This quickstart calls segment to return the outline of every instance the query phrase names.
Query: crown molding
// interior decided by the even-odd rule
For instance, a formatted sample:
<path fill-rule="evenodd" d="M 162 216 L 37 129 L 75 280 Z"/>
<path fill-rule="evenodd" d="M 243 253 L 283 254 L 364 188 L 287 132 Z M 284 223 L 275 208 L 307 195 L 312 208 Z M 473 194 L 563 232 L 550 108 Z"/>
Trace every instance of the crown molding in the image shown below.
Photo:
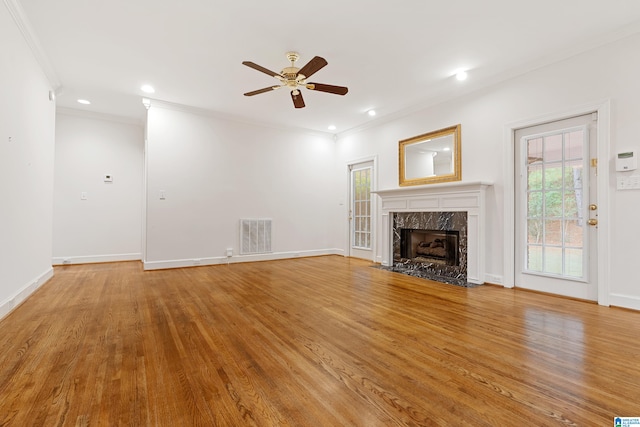
<path fill-rule="evenodd" d="M 144 121 L 142 120 L 129 117 L 115 115 L 90 111 L 86 111 L 67 107 L 56 107 L 56 114 L 59 114 L 84 118 L 99 120 L 108 121 L 125 124 L 135 125 L 140 126 L 144 126 Z"/>
<path fill-rule="evenodd" d="M 334 139 L 334 134 L 330 133 L 293 126 L 289 126 L 277 125 L 270 123 L 253 120 L 249 120 L 235 115 L 222 113 L 215 111 L 157 99 L 145 97 L 150 100 L 150 109 L 157 108 L 161 108 L 193 114 L 223 120 L 240 124 L 248 125 L 282 131 L 302 133 L 318 137 L 329 138 Z"/>
<path fill-rule="evenodd" d="M 5 6 L 33 54 L 54 91 L 58 91 L 62 85 L 50 61 L 44 51 L 23 9 L 18 0 L 4 0 Z"/>
<path fill-rule="evenodd" d="M 462 99 L 466 97 L 495 87 L 506 82 L 516 79 L 531 72 L 565 61 L 577 56 L 640 34 L 640 19 L 606 34 L 592 37 L 580 43 L 521 64 L 510 69 L 493 75 L 485 76 L 474 84 L 470 84 L 467 88 L 458 88 L 456 92 L 444 91 L 433 97 L 385 115 L 381 115 L 369 121 L 337 133 L 338 140 L 390 122 L 393 122 L 444 104 Z"/>

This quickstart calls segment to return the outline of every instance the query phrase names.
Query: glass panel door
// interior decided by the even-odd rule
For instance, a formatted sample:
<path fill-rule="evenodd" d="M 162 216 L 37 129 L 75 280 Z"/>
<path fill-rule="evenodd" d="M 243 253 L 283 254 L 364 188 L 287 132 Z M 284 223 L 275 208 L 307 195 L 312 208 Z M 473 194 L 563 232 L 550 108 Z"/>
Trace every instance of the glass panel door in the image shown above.
<path fill-rule="evenodd" d="M 353 225 L 352 230 L 353 234 L 352 239 L 352 247 L 360 249 L 371 249 L 371 168 L 366 168 L 362 169 L 357 169 L 352 171 L 353 196 L 352 207 L 352 215 Z"/>
<path fill-rule="evenodd" d="M 515 286 L 550 293 L 588 300 L 598 300 L 597 276 L 597 184 L 597 168 L 591 165 L 590 152 L 597 152 L 597 116 L 590 114 L 517 130 L 515 134 L 516 206 Z"/>
<path fill-rule="evenodd" d="M 350 172 L 349 177 L 350 181 L 349 224 L 349 256 L 370 260 L 374 261 L 374 253 L 373 249 L 374 245 L 374 216 L 371 192 L 374 186 L 374 161 L 367 161 L 350 165 L 349 168 Z"/>

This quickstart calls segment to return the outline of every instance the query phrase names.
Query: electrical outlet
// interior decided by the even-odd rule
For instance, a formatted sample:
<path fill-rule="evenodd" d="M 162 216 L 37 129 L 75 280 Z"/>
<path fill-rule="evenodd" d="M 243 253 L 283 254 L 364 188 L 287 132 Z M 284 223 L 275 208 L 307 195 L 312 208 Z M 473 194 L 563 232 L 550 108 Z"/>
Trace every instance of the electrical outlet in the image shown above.
<path fill-rule="evenodd" d="M 502 284 L 502 277 L 498 275 L 490 274 L 485 274 L 485 278 L 486 282 L 493 284 Z"/>
<path fill-rule="evenodd" d="M 231 248 L 227 248 L 226 251 L 226 256 L 228 257 L 232 257 L 233 255 L 233 249 Z"/>
<path fill-rule="evenodd" d="M 193 261 L 193 265 L 201 265 L 201 259 L 194 259 Z"/>

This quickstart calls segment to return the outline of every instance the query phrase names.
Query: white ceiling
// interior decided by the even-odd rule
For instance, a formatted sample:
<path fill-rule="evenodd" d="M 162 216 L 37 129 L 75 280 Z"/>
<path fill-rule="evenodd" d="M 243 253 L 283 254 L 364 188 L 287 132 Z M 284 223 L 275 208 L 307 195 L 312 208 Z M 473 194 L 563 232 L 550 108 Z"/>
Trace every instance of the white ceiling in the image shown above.
<path fill-rule="evenodd" d="M 640 0 L 540 0 L 527 2 L 515 0 L 397 0 L 393 1 L 347 0 L 302 1 L 281 3 L 252 0 L 221 1 L 217 0 L 13 0 L 21 7 L 59 82 L 57 106 L 143 119 L 141 84 L 150 83 L 157 89 L 151 98 L 203 109 L 242 120 L 328 132 L 327 125 L 334 124 L 338 133 L 452 98 L 528 71 L 579 52 L 640 31 Z M 242 65 L 242 61 L 251 61 L 277 72 L 289 64 L 284 54 L 288 51 L 300 52 L 299 68 L 316 55 L 324 57 L 329 64 L 313 76 L 312 81 L 350 87 L 345 97 L 302 89 L 307 108 L 295 110 L 287 90 L 280 90 L 245 98 L 243 93 L 279 83 L 276 79 Z M 464 82 L 457 81 L 451 74 L 461 67 L 468 70 L 469 78 Z M 75 101 L 79 98 L 89 99 L 93 104 L 84 107 Z M 373 119 L 364 113 L 373 107 L 379 114 Z"/>

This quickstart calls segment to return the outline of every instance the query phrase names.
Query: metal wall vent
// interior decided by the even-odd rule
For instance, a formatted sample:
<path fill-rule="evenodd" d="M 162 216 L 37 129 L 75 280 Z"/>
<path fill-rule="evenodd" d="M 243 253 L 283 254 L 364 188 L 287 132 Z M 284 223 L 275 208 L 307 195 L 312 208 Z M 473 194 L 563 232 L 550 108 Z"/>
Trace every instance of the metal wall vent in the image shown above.
<path fill-rule="evenodd" d="M 272 252 L 271 239 L 272 220 L 263 218 L 261 219 L 240 219 L 240 247 L 241 254 L 253 254 L 270 253 Z"/>

